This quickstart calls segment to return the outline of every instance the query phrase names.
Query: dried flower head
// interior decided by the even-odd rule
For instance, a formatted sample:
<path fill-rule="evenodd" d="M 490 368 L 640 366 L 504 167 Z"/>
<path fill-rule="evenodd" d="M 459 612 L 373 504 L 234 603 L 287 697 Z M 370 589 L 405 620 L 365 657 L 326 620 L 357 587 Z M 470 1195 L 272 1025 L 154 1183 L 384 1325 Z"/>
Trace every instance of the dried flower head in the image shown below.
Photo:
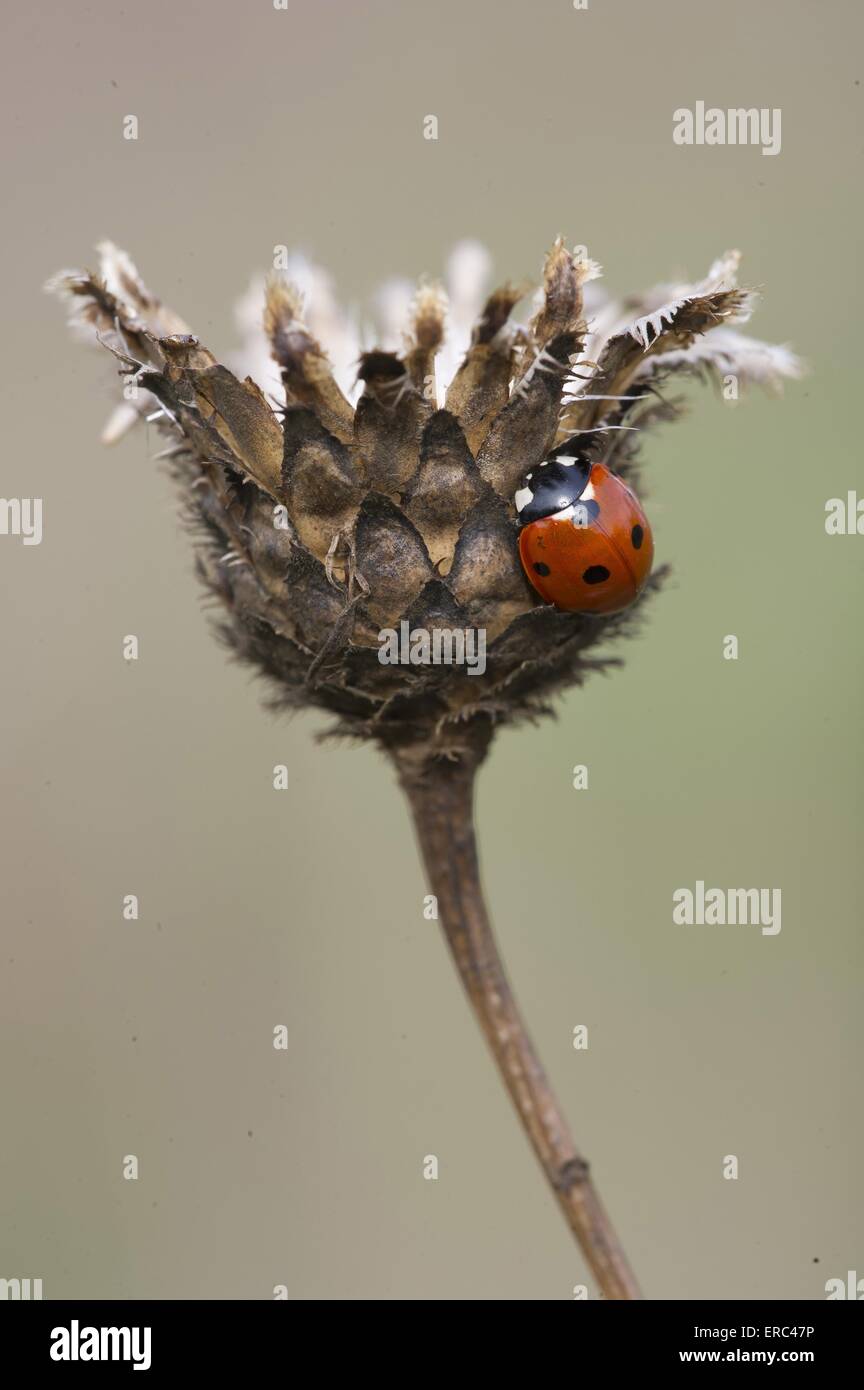
<path fill-rule="evenodd" d="M 136 419 L 153 419 L 170 439 L 166 451 L 197 539 L 199 575 L 226 610 L 222 631 L 240 656 L 269 677 L 277 707 L 318 706 L 337 715 L 335 730 L 395 746 L 420 743 L 442 755 L 464 746 L 466 732 L 548 712 L 548 696 L 611 663 L 601 644 L 632 628 L 640 607 L 603 618 L 560 612 L 541 603 L 520 568 L 513 494 L 521 478 L 555 443 L 574 435 L 590 454 L 632 477 L 640 429 L 677 411 L 657 390 L 673 372 L 721 373 L 770 386 L 798 370 L 791 352 L 745 338 L 734 326 L 749 317 L 753 294 L 736 286 L 737 252 L 724 256 L 697 285 L 663 287 L 619 305 L 596 293 L 597 266 L 557 241 L 546 259 L 543 288 L 526 328 L 509 319 L 525 289 L 508 284 L 479 300 L 487 267 L 481 249 L 464 244 L 450 260 L 451 331 L 448 339 L 448 298 L 442 288 L 424 283 L 409 302 L 403 285 L 390 285 L 381 298 L 387 340 L 363 350 L 361 333 L 337 308 L 328 278 L 298 258 L 291 268 L 313 297 L 306 308 L 300 286 L 281 273 L 259 286 L 262 328 L 280 376 L 268 369 L 257 324 L 249 334 L 248 355 L 264 380 L 239 377 L 219 362 L 145 286 L 129 257 L 109 243 L 101 244 L 99 274 L 68 272 L 51 281 L 72 303 L 74 320 L 112 352 L 137 399 L 119 406 L 104 434 L 111 441 Z M 485 630 L 487 668 L 481 676 L 457 665 L 381 664 L 379 634 L 406 621 L 412 629 Z M 393 320 L 400 309 L 408 312 L 402 344 L 393 344 Z"/>

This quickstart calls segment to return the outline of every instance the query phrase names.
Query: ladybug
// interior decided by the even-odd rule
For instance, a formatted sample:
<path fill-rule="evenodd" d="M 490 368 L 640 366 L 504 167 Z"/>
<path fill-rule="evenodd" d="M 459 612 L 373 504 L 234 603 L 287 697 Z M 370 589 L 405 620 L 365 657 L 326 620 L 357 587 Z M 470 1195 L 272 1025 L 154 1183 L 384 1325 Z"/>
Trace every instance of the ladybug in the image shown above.
<path fill-rule="evenodd" d="M 520 558 L 529 581 L 544 600 L 566 611 L 603 615 L 621 611 L 635 600 L 649 576 L 653 558 L 653 539 L 650 525 L 634 493 L 602 463 L 592 462 L 572 446 L 563 445 L 546 460 L 528 472 L 514 499 L 521 528 L 519 539 Z"/>

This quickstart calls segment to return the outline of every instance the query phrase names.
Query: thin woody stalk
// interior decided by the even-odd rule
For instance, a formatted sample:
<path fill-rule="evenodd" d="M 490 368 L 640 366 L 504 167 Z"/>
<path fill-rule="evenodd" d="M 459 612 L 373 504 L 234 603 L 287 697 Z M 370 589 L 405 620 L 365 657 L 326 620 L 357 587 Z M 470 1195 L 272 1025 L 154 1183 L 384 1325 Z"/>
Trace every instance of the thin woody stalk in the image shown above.
<path fill-rule="evenodd" d="M 473 750 L 457 761 L 424 759 L 408 750 L 393 752 L 401 783 L 410 804 L 419 844 L 431 887 L 437 897 L 439 915 L 458 973 L 522 1124 L 567 1221 L 604 1296 L 612 1301 L 641 1299 L 639 1287 L 589 1174 L 589 1165 L 576 1148 L 565 1119 L 524 1024 L 506 976 L 484 902 L 474 829 L 473 802 L 476 771 L 486 750 Z"/>

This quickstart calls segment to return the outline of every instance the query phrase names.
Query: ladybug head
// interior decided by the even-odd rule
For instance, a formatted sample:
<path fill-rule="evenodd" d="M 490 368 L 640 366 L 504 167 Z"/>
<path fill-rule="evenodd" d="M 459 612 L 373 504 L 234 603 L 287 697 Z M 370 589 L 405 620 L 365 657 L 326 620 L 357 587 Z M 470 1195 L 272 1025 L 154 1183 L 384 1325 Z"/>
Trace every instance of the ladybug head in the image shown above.
<path fill-rule="evenodd" d="M 535 466 L 525 475 L 522 485 L 517 491 L 514 500 L 521 526 L 556 514 L 570 507 L 581 497 L 589 482 L 591 463 L 585 453 L 565 444 L 560 446 L 546 460 Z"/>

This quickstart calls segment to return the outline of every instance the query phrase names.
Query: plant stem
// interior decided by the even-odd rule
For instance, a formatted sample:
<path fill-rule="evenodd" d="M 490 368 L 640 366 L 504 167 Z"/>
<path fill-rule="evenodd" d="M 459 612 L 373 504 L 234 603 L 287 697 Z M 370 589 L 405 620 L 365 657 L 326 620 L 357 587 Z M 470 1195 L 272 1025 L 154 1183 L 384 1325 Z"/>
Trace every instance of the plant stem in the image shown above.
<path fill-rule="evenodd" d="M 408 798 L 430 885 L 437 898 L 439 916 L 459 975 L 521 1121 L 558 1202 L 606 1299 L 639 1300 L 639 1287 L 591 1179 L 588 1164 L 577 1149 L 521 1017 L 505 973 L 484 903 L 476 845 L 473 811 L 475 775 L 486 749 L 466 747 L 454 761 L 425 757 L 422 750 L 392 750 L 402 786 Z"/>

